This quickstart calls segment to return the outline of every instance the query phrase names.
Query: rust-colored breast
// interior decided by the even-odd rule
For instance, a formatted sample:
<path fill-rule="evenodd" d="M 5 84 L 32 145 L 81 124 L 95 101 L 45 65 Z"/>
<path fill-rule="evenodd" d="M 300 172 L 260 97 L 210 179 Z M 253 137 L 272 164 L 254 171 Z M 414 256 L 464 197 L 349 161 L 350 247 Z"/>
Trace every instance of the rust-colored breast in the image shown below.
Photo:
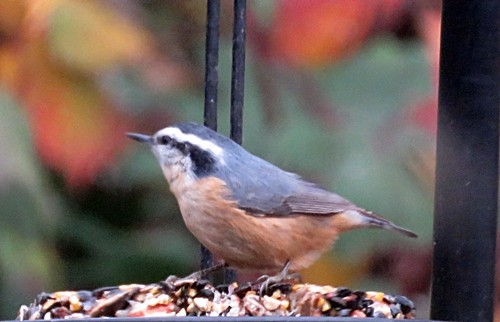
<path fill-rule="evenodd" d="M 331 247 L 339 232 L 351 229 L 353 225 L 349 222 L 349 217 L 341 214 L 332 216 L 303 216 L 279 217 L 253 216 L 238 208 L 236 203 L 230 199 L 230 193 L 222 180 L 213 177 L 209 177 L 183 185 L 178 183 L 171 186 L 172 192 L 176 195 L 185 224 L 197 239 L 215 254 L 234 267 L 245 269 L 281 269 L 288 259 L 292 262 L 291 270 L 297 270 L 309 266 L 325 251 Z M 183 180 L 178 182 L 187 182 Z"/>

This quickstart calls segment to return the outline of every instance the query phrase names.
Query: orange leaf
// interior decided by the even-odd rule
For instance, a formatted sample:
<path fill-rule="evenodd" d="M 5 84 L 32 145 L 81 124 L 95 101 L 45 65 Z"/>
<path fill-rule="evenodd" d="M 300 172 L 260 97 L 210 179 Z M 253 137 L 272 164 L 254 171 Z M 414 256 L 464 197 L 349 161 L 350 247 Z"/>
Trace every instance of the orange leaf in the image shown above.
<path fill-rule="evenodd" d="M 31 122 L 35 137 L 35 143 L 42 159 L 54 169 L 63 173 L 69 186 L 77 187 L 91 183 L 98 172 L 113 164 L 115 155 L 124 148 L 125 141 L 124 132 L 126 131 L 128 122 L 125 117 L 118 113 L 105 102 L 95 84 L 88 80 L 60 73 L 50 69 L 46 69 L 44 74 L 40 74 L 32 83 L 29 89 L 30 96 L 27 100 L 27 105 Z"/>
<path fill-rule="evenodd" d="M 98 72 L 115 65 L 143 59 L 150 56 L 150 40 L 146 31 L 138 24 L 120 15 L 116 11 L 100 2 L 92 1 L 81 1 L 67 0 L 59 2 L 48 19 L 48 41 L 50 45 L 51 54 L 70 68 L 75 68 L 80 71 L 87 72 Z"/>
<path fill-rule="evenodd" d="M 17 51 L 15 47 L 6 45 L 7 46 L 0 47 L 0 81 L 3 85 L 14 89 L 18 81 L 18 74 L 20 66 L 19 58 Z"/>
<path fill-rule="evenodd" d="M 377 1 L 369 0 L 362 1 L 340 0 L 316 0 L 312 1 L 294 0 L 280 1 L 276 10 L 277 14 L 272 28 L 271 47 L 275 57 L 284 60 L 292 65 L 317 67 L 342 58 L 351 53 L 360 47 L 370 31 L 376 12 Z"/>
<path fill-rule="evenodd" d="M 91 183 L 95 179 L 96 174 L 112 164 L 115 156 L 124 148 L 125 142 L 124 132 L 129 128 L 129 121 L 125 116 L 117 112 L 102 96 L 98 87 L 91 79 L 68 73 L 52 64 L 43 38 L 26 44 L 21 48 L 14 51 L 17 55 L 17 64 L 14 69 L 15 77 L 9 77 L 11 86 L 27 109 L 36 147 L 43 161 L 53 169 L 63 174 L 69 186 L 76 187 Z M 11 62 L 8 58 L 12 53 L 0 62 L 5 63 Z M 0 70 L 8 69 L 0 65 Z"/>
<path fill-rule="evenodd" d="M 15 0 L 2 0 L 0 3 L 0 34 L 4 37 L 8 37 L 13 35 L 16 33 L 25 13 L 25 7 L 22 1 Z"/>

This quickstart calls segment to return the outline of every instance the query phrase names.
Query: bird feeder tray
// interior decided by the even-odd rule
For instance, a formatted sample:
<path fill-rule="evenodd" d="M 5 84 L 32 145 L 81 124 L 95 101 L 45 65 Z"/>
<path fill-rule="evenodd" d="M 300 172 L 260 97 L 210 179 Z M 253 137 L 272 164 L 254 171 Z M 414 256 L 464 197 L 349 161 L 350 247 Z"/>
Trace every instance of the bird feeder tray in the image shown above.
<path fill-rule="evenodd" d="M 90 319 L 111 317 L 121 319 L 138 318 L 133 321 L 160 321 L 163 317 L 167 321 L 203 320 L 207 317 L 218 317 L 224 321 L 246 321 L 245 317 L 259 317 L 259 321 L 282 321 L 286 318 L 291 318 L 295 321 L 311 321 L 319 318 L 334 321 L 357 321 L 368 317 L 373 321 L 389 319 L 415 319 L 415 308 L 413 302 L 404 296 L 371 291 L 355 291 L 342 287 L 323 286 L 311 284 L 276 283 L 265 287 L 257 283 L 239 285 L 235 283 L 227 285 L 214 286 L 208 280 L 184 278 L 171 281 L 168 280 L 148 285 L 134 284 L 100 288 L 92 291 L 61 291 L 39 294 L 33 303 L 28 306 L 24 305 L 19 309 L 18 320 Z"/>

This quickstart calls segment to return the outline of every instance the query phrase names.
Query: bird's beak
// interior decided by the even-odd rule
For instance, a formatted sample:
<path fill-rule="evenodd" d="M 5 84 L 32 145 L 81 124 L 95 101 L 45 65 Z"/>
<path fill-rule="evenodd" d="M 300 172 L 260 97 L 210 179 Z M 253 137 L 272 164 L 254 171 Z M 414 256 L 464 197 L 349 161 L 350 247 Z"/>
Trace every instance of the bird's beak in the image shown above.
<path fill-rule="evenodd" d="M 137 133 L 126 133 L 126 135 L 130 138 L 142 143 L 146 143 L 150 145 L 153 145 L 153 137 L 151 136 L 146 135 Z"/>

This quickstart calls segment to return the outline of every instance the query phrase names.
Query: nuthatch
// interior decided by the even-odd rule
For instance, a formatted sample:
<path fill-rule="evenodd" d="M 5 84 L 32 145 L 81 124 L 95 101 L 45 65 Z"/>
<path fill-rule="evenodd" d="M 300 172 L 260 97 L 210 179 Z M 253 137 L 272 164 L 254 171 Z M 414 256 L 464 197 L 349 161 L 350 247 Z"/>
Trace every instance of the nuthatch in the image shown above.
<path fill-rule="evenodd" d="M 160 164 L 171 190 L 178 202 L 183 219 L 187 227 L 202 244 L 227 264 L 236 268 L 259 270 L 279 270 L 286 264 L 291 270 L 296 271 L 309 266 L 324 252 L 331 248 L 339 233 L 362 227 L 372 227 L 398 231 L 406 236 L 417 237 L 414 233 L 396 225 L 382 217 L 359 207 L 335 193 L 330 192 L 302 179 L 298 175 L 285 171 L 250 153 L 228 138 L 206 127 L 193 123 L 179 123 L 163 129 L 152 136 L 133 133 L 126 134 L 131 138 L 149 144 Z"/>

